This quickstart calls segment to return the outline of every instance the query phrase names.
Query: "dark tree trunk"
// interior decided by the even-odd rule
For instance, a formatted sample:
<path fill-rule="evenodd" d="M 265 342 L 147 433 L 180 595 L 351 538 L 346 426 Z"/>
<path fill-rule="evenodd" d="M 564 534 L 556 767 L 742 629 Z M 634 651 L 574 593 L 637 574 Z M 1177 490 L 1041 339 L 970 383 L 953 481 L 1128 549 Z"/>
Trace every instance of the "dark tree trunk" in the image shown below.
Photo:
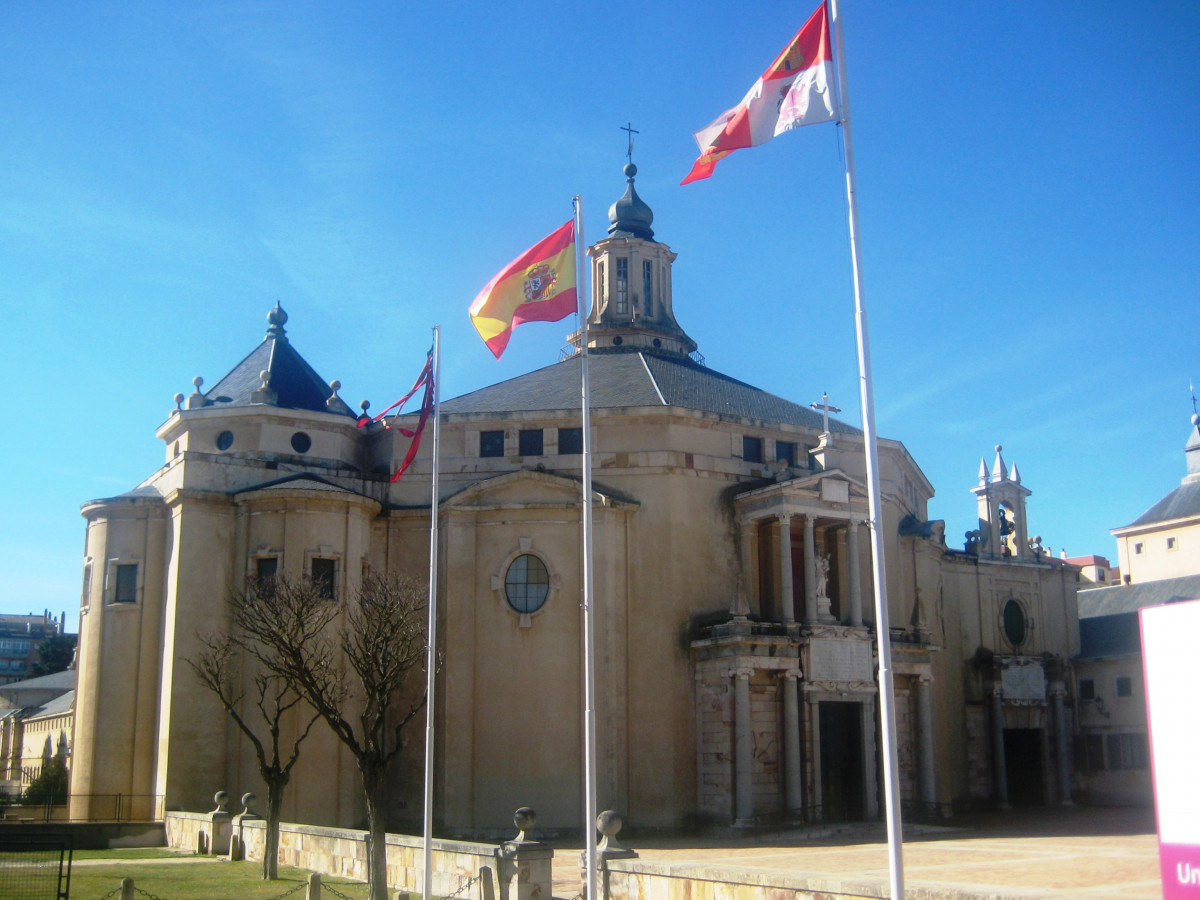
<path fill-rule="evenodd" d="M 278 866 L 281 808 L 285 788 L 289 779 L 287 775 L 278 775 L 267 780 L 267 801 L 265 839 L 263 861 L 263 880 L 278 880 Z"/>
<path fill-rule="evenodd" d="M 388 892 L 386 862 L 386 835 L 387 819 L 386 810 L 387 788 L 386 772 L 385 768 L 367 764 L 362 770 L 362 777 L 367 810 L 368 832 L 367 850 L 368 856 L 368 875 L 369 889 L 368 900 L 388 900 Z"/>

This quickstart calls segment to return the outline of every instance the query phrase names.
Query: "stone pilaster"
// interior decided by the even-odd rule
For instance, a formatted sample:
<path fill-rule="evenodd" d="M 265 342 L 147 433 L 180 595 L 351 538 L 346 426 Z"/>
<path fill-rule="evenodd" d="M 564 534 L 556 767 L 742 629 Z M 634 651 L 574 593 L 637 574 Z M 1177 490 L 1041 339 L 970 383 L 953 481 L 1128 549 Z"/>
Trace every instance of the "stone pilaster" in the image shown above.
<path fill-rule="evenodd" d="M 779 563 L 781 590 L 781 603 L 782 619 L 785 624 L 795 623 L 793 569 L 791 547 L 791 523 L 792 515 L 782 513 L 779 517 Z"/>
<path fill-rule="evenodd" d="M 1004 737 L 1005 720 L 1003 705 L 1003 694 L 1001 688 L 994 688 L 991 694 L 992 718 L 993 764 L 994 793 L 1001 809 L 1009 809 Z"/>
<path fill-rule="evenodd" d="M 818 610 L 816 592 L 816 577 L 815 520 L 813 516 L 805 516 L 803 537 L 804 547 L 805 620 L 806 624 L 815 624 L 818 619 Z"/>
<path fill-rule="evenodd" d="M 750 826 L 753 822 L 753 743 L 749 681 L 753 670 L 747 667 L 733 669 L 730 673 L 734 680 L 734 744 L 735 766 L 735 826 Z"/>
<path fill-rule="evenodd" d="M 798 680 L 802 674 L 799 669 L 789 669 L 782 672 L 782 709 L 784 763 L 785 813 L 799 812 L 803 806 L 801 770 L 801 759 Z"/>

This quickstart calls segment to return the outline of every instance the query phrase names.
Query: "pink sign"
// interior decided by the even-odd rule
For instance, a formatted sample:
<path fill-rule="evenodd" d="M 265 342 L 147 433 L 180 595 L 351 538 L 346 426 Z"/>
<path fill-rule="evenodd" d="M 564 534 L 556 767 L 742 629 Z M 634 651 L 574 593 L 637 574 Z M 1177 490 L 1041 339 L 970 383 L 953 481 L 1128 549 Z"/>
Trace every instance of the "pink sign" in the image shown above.
<path fill-rule="evenodd" d="M 1200 900 L 1200 721 L 1196 714 L 1196 691 L 1200 681 L 1200 600 L 1141 609 L 1140 616 L 1150 744 L 1164 900 Z"/>

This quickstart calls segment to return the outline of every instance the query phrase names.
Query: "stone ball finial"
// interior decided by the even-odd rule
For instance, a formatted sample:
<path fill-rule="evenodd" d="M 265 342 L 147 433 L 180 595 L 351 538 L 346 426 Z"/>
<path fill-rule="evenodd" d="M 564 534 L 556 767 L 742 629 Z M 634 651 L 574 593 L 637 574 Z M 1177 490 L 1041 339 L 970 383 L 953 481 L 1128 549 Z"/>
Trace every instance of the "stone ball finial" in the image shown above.
<path fill-rule="evenodd" d="M 198 390 L 204 384 L 204 380 L 201 376 L 197 376 L 192 379 L 193 386 Z"/>
<path fill-rule="evenodd" d="M 269 384 L 271 376 L 271 373 L 269 369 L 265 369 L 260 371 L 259 375 L 261 384 L 260 385 L 260 390 L 265 390 L 269 389 Z"/>
<path fill-rule="evenodd" d="M 365 415 L 370 407 L 370 401 L 366 400 L 362 400 L 359 405 L 363 413 Z"/>
<path fill-rule="evenodd" d="M 241 804 L 243 808 L 243 815 L 250 813 L 252 813 L 251 806 L 257 799 L 255 794 L 251 792 L 245 792 L 241 798 Z"/>
<path fill-rule="evenodd" d="M 615 838 L 623 826 L 623 819 L 620 814 L 612 810 L 604 810 L 597 817 L 596 826 L 598 831 L 606 838 Z"/>
<path fill-rule="evenodd" d="M 637 173 L 637 165 L 630 162 L 624 166 L 623 171 L 628 178 L 633 178 Z"/>
<path fill-rule="evenodd" d="M 215 793 L 213 797 L 213 801 L 216 805 L 216 812 L 226 812 L 225 808 L 228 802 L 228 796 L 227 792 L 222 790 Z"/>
<path fill-rule="evenodd" d="M 331 397 L 336 397 L 342 385 L 340 380 L 335 379 L 330 382 L 330 387 L 332 391 Z"/>
<path fill-rule="evenodd" d="M 268 313 L 268 323 L 272 326 L 282 326 L 286 324 L 288 320 L 288 315 L 283 309 L 277 300 L 276 306 Z"/>
<path fill-rule="evenodd" d="M 519 832 L 514 841 L 518 843 L 523 842 L 530 841 L 528 833 L 536 826 L 537 820 L 537 815 L 535 810 L 530 807 L 521 807 L 515 811 L 513 819 L 514 825 L 518 828 Z"/>
<path fill-rule="evenodd" d="M 178 391 L 173 398 L 177 409 L 182 409 L 182 404 L 185 398 L 184 394 Z"/>
<path fill-rule="evenodd" d="M 999 453 L 1003 450 L 1002 445 L 998 444 L 996 445 L 995 446 L 995 452 Z"/>

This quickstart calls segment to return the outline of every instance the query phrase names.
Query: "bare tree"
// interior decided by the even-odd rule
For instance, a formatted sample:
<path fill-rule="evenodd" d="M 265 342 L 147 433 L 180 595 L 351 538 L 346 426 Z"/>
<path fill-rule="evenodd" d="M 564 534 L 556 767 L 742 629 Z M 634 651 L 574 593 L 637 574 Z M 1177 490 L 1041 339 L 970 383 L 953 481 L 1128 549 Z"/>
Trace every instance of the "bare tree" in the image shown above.
<path fill-rule="evenodd" d="M 284 607 L 285 619 L 248 614 L 256 610 L 238 609 L 234 621 L 246 640 L 269 649 L 270 668 L 316 710 L 354 757 L 360 773 L 368 820 L 368 875 L 370 900 L 387 900 L 386 867 L 387 768 L 403 748 L 403 729 L 425 706 L 424 680 L 414 683 L 424 671 L 426 649 L 425 586 L 410 577 L 365 576 L 352 601 L 344 605 L 321 599 L 315 605 Z M 408 687 L 412 688 L 408 709 L 397 709 Z M 342 613 L 340 627 L 333 627 L 337 614 Z M 311 628 L 313 622 L 321 622 L 320 630 Z"/>
<path fill-rule="evenodd" d="M 278 879 L 279 826 L 284 792 L 303 743 L 319 716 L 284 678 L 276 673 L 271 646 L 253 639 L 240 628 L 234 633 L 199 636 L 204 649 L 194 658 L 186 660 L 202 683 L 210 689 L 255 750 L 260 775 L 266 785 L 266 828 L 263 864 L 263 879 Z M 331 617 L 327 603 L 318 599 L 312 584 L 282 578 L 251 582 L 245 590 L 230 593 L 229 602 L 235 622 L 243 623 L 250 619 L 263 623 L 291 622 L 293 639 L 308 641 L 325 630 Z M 241 663 L 245 658 L 254 669 L 251 676 L 254 700 L 247 704 Z M 293 709 L 299 717 L 295 740 L 283 739 L 284 722 Z"/>

